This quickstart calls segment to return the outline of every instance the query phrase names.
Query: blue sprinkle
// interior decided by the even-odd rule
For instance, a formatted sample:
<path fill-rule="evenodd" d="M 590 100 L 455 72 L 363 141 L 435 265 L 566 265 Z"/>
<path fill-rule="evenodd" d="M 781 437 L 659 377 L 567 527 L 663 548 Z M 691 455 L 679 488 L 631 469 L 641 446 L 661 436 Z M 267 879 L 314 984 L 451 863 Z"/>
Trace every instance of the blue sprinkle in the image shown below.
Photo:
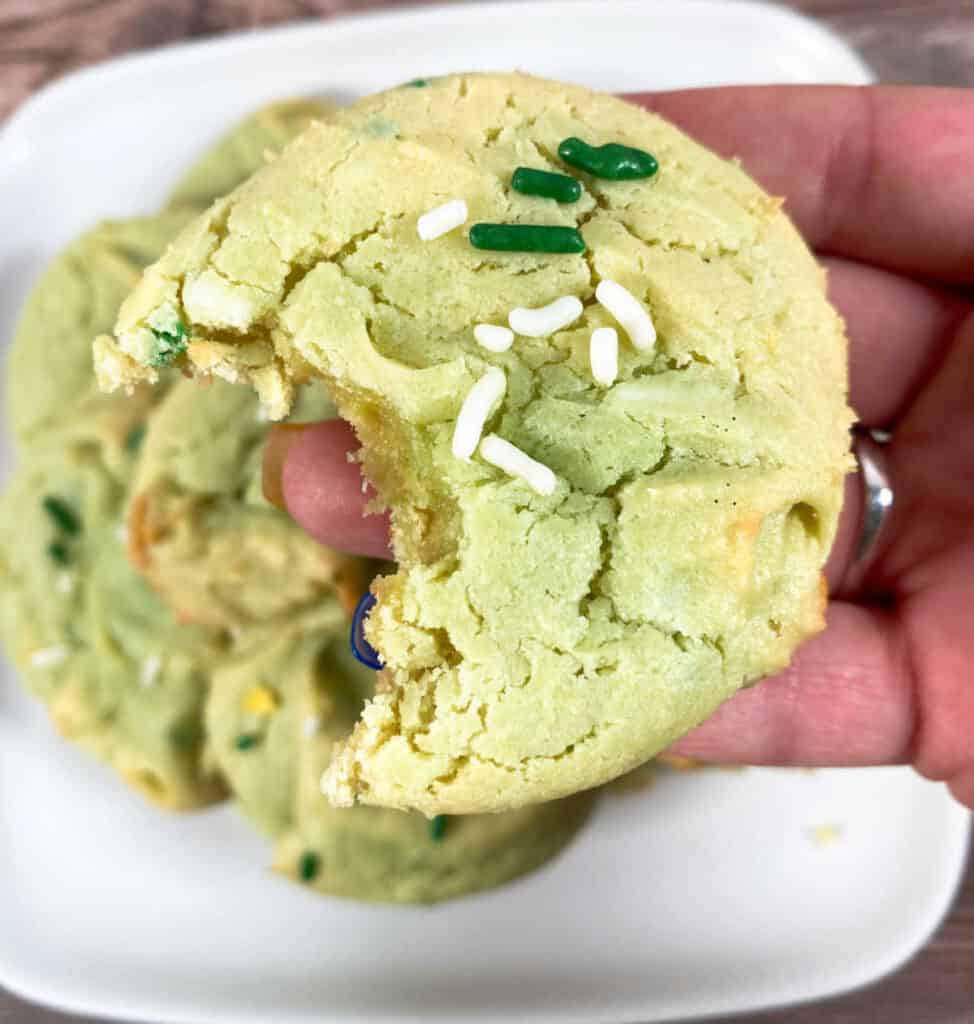
<path fill-rule="evenodd" d="M 350 633 L 350 645 L 352 653 L 359 662 L 371 669 L 378 670 L 382 668 L 383 664 L 378 653 L 366 639 L 364 633 L 364 627 L 365 621 L 376 602 L 376 598 L 371 592 L 367 592 L 359 601 L 353 615 Z"/>

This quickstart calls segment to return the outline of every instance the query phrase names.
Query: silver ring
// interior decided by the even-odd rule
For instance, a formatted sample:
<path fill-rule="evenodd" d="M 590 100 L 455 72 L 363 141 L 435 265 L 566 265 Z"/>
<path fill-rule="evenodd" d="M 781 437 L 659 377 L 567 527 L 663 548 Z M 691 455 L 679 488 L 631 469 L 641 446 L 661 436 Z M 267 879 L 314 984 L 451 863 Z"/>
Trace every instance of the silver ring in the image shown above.
<path fill-rule="evenodd" d="M 895 498 L 888 471 L 885 447 L 890 438 L 889 433 L 862 429 L 855 432 L 852 449 L 859 466 L 863 495 L 863 504 L 858 537 L 852 559 L 843 582 L 845 587 L 854 588 L 861 583 L 873 565 L 876 557 L 882 546 L 880 542 L 895 502 Z"/>

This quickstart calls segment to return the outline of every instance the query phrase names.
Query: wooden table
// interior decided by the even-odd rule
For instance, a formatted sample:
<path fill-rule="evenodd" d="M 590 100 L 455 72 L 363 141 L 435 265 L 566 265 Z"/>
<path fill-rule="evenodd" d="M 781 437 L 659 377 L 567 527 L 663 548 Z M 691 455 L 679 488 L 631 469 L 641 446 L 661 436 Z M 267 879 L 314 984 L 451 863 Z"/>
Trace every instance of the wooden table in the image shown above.
<path fill-rule="evenodd" d="M 231 30 L 399 3 L 370 0 L 0 0 L 0 117 L 4 116 L 35 88 L 73 68 L 128 51 Z M 788 5 L 819 17 L 859 49 L 884 81 L 974 87 L 974 0 L 794 0 Z M 799 1024 L 858 1024 L 875 1021 L 885 1024 L 974 1024 L 974 862 L 953 911 L 926 948 L 899 973 L 863 991 L 828 1002 L 776 1014 L 733 1018 L 733 1024 L 783 1019 Z M 0 1024 L 83 1024 L 81 1019 L 31 1007 L 0 991 Z"/>

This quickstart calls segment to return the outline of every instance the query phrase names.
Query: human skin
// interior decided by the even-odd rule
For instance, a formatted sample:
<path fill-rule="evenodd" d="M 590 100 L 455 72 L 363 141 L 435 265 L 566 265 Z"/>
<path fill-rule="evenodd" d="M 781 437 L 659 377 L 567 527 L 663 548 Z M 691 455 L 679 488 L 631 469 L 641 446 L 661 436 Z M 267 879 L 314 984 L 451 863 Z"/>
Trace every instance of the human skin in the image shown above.
<path fill-rule="evenodd" d="M 711 761 L 769 765 L 852 766 L 907 763 L 929 779 L 944 781 L 959 801 L 974 808 L 974 359 L 974 212 L 968 187 L 974 162 L 974 95 L 967 91 L 894 87 L 857 88 L 792 86 L 707 89 L 628 97 L 669 119 L 723 156 L 734 156 L 771 193 L 787 197 L 785 208 L 829 272 L 829 295 L 848 322 L 851 402 L 862 424 L 895 432 L 886 454 L 896 502 L 869 571 L 853 590 L 846 582 L 861 513 L 860 479 L 849 479 L 840 530 L 827 567 L 831 598 L 825 631 L 802 645 L 788 670 L 738 694 L 672 748 L 675 753 Z M 370 493 L 347 454 L 358 446 L 346 423 L 335 421 L 276 435 L 268 449 L 267 476 L 293 517 L 311 534 L 332 547 L 381 557 L 389 555 L 387 517 L 362 514 Z"/>

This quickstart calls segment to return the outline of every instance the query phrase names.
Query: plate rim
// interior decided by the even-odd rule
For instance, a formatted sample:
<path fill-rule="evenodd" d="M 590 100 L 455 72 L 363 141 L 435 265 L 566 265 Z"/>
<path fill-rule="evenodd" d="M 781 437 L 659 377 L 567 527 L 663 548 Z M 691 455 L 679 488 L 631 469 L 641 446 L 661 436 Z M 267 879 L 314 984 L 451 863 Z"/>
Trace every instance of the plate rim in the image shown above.
<path fill-rule="evenodd" d="M 332 16 L 326 19 L 303 19 L 253 30 L 236 30 L 209 37 L 185 40 L 121 54 L 70 71 L 46 83 L 26 97 L 0 125 L 0 144 L 11 141 L 74 90 L 89 88 L 124 75 L 149 70 L 155 65 L 181 60 L 204 51 L 218 54 L 221 50 L 256 48 L 269 37 L 279 40 L 310 33 L 343 34 L 379 23 L 389 28 L 444 15 L 490 19 L 525 11 L 524 0 L 481 0 L 463 4 L 441 0 L 428 4 L 417 3 L 393 10 L 380 9 Z M 787 28 L 813 37 L 846 63 L 850 76 L 840 84 L 870 84 L 876 79 L 867 61 L 845 40 L 812 17 L 767 0 L 682 0 L 676 9 L 671 0 L 532 0 L 530 7 L 538 9 L 554 7 L 599 10 L 610 4 L 618 11 L 656 9 L 664 18 L 679 9 L 681 18 L 691 9 L 703 16 L 707 10 L 734 11 L 736 17 L 775 21 Z"/>

